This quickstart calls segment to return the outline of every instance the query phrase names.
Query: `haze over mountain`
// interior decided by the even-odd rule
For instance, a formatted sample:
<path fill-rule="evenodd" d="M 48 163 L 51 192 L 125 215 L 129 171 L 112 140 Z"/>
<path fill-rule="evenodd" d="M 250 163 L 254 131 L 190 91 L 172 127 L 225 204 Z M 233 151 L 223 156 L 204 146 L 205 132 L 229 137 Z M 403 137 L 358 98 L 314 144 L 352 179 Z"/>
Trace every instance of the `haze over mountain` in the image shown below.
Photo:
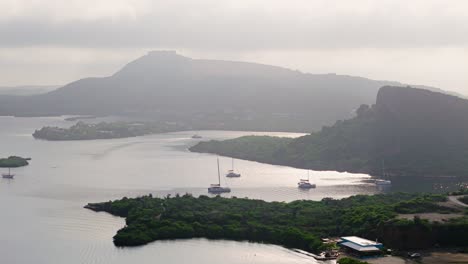
<path fill-rule="evenodd" d="M 319 132 L 294 139 L 269 137 L 246 137 L 219 142 L 218 141 L 202 142 L 192 148 L 193 151 L 215 153 L 221 155 L 275 164 L 318 170 L 334 170 L 381 175 L 384 167 L 388 175 L 403 176 L 458 176 L 465 177 L 468 173 L 468 100 L 452 96 L 420 89 L 387 86 L 380 89 L 375 104 L 371 107 L 363 105 L 359 108 L 355 118 L 338 122 L 330 127 L 325 127 Z"/>
<path fill-rule="evenodd" d="M 45 93 L 49 92 L 58 88 L 62 86 L 56 85 L 24 85 L 22 86 L 12 86 L 0 87 L 0 95 L 33 95 Z"/>
<path fill-rule="evenodd" d="M 172 51 L 153 51 L 123 67 L 120 71 L 109 77 L 80 79 L 50 93 L 26 97 L 11 97 L 0 99 L 0 115 L 32 116 L 73 114 L 90 115 L 128 115 L 137 117 L 188 123 L 197 129 L 229 129 L 285 131 L 311 131 L 333 123 L 337 120 L 350 118 L 359 104 L 369 104 L 373 102 L 379 88 L 386 85 L 401 85 L 401 83 L 388 81 L 377 81 L 359 77 L 330 74 L 308 74 L 279 67 L 253 63 L 213 60 L 193 59 L 179 55 Z"/>

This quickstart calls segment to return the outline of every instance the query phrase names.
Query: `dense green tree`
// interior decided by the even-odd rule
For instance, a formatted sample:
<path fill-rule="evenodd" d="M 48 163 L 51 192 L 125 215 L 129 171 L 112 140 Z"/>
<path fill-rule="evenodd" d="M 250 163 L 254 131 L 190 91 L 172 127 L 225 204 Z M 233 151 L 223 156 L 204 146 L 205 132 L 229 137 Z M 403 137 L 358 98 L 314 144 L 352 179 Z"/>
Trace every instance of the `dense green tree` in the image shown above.
<path fill-rule="evenodd" d="M 68 128 L 52 127 L 44 127 L 34 132 L 33 135 L 35 138 L 49 140 L 79 140 L 102 139 L 120 138 L 140 136 L 149 134 L 170 132 L 184 130 L 188 128 L 183 125 L 175 123 L 157 122 L 114 122 L 86 123 L 80 121 Z"/>
<path fill-rule="evenodd" d="M 9 157 L 0 159 L 0 167 L 9 168 L 19 167 L 26 166 L 29 164 L 27 159 L 21 157 L 15 156 L 11 156 Z"/>
<path fill-rule="evenodd" d="M 333 236 L 356 235 L 385 242 L 389 247 L 404 248 L 418 248 L 432 246 L 436 244 L 466 246 L 468 234 L 468 216 L 463 216 L 445 223 L 433 223 L 417 218 L 413 220 L 401 220 L 397 218 L 398 213 L 451 212 L 455 210 L 436 204 L 447 199 L 445 195 L 395 193 L 384 195 L 380 194 L 371 196 L 359 195 L 339 200 L 327 198 L 321 201 L 267 202 L 259 200 L 200 196 L 196 198 L 189 195 L 161 198 L 146 196 L 130 199 L 125 197 L 120 200 L 88 205 L 85 207 L 98 211 L 104 211 L 126 218 L 126 227 L 118 231 L 114 238 L 114 243 L 119 246 L 132 246 L 144 244 L 156 240 L 203 237 L 213 239 L 229 239 L 271 243 L 315 252 L 323 247 L 319 237 Z"/>

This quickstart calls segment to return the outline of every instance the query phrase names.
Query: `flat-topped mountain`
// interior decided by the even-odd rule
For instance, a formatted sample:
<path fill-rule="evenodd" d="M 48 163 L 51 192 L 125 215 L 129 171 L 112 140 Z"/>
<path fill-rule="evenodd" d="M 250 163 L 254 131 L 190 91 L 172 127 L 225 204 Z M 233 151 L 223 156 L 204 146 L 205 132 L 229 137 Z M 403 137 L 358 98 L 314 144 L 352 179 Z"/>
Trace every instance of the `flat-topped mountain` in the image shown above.
<path fill-rule="evenodd" d="M 402 176 L 457 176 L 466 177 L 468 173 L 468 101 L 457 97 L 420 89 L 387 86 L 380 89 L 377 96 L 376 104 L 371 107 L 362 104 L 357 111 L 357 116 L 352 119 L 338 122 L 330 127 L 325 127 L 319 132 L 294 139 L 267 137 L 245 137 L 220 142 L 216 141 L 201 142 L 190 150 L 201 152 L 207 152 L 244 159 L 317 170 L 332 170 L 367 173 L 381 176 L 384 167 L 387 175 Z"/>
<path fill-rule="evenodd" d="M 358 77 L 330 74 L 308 74 L 279 67 L 253 63 L 197 59 L 193 59 L 179 55 L 172 51 L 154 51 L 126 65 L 112 76 L 100 78 L 88 78 L 76 81 L 49 93 L 25 97 L 0 97 L 0 115 L 32 116 L 51 115 L 131 115 L 167 121 L 177 121 L 186 123 L 197 129 L 224 129 L 290 131 L 310 131 L 335 122 L 353 116 L 357 105 L 373 102 L 379 88 L 385 85 L 399 85 L 399 83 L 383 81 L 376 81 Z"/>

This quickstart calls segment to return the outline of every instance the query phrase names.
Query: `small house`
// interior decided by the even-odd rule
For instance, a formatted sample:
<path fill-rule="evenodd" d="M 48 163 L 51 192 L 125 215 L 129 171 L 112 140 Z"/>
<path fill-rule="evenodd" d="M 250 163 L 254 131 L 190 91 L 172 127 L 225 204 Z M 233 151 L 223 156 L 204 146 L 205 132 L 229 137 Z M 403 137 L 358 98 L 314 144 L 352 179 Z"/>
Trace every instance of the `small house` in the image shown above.
<path fill-rule="evenodd" d="M 337 244 L 350 253 L 360 256 L 368 256 L 381 254 L 381 249 L 383 248 L 383 244 L 376 241 L 373 241 L 355 236 L 349 236 L 345 237 L 340 237 L 341 241 Z"/>

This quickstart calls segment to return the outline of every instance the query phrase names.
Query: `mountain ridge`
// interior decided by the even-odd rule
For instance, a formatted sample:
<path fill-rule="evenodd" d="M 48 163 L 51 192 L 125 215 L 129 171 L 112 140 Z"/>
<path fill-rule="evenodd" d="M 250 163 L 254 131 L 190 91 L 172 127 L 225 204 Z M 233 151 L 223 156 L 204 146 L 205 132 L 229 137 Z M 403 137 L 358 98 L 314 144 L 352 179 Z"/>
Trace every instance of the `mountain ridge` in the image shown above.
<path fill-rule="evenodd" d="M 358 105 L 373 102 L 380 86 L 398 84 L 398 82 L 375 81 L 366 78 L 332 74 L 318 74 L 304 73 L 281 67 L 255 63 L 215 60 L 194 59 L 180 55 L 173 51 L 153 51 L 129 63 L 111 76 L 84 78 L 68 84 L 56 90 L 40 95 L 21 98 L 0 98 L 0 115 L 30 116 L 71 114 L 86 115 L 127 115 L 165 121 L 186 123 L 195 129 L 258 130 L 304 132 L 316 130 L 325 125 L 332 125 L 335 121 L 352 117 Z"/>

